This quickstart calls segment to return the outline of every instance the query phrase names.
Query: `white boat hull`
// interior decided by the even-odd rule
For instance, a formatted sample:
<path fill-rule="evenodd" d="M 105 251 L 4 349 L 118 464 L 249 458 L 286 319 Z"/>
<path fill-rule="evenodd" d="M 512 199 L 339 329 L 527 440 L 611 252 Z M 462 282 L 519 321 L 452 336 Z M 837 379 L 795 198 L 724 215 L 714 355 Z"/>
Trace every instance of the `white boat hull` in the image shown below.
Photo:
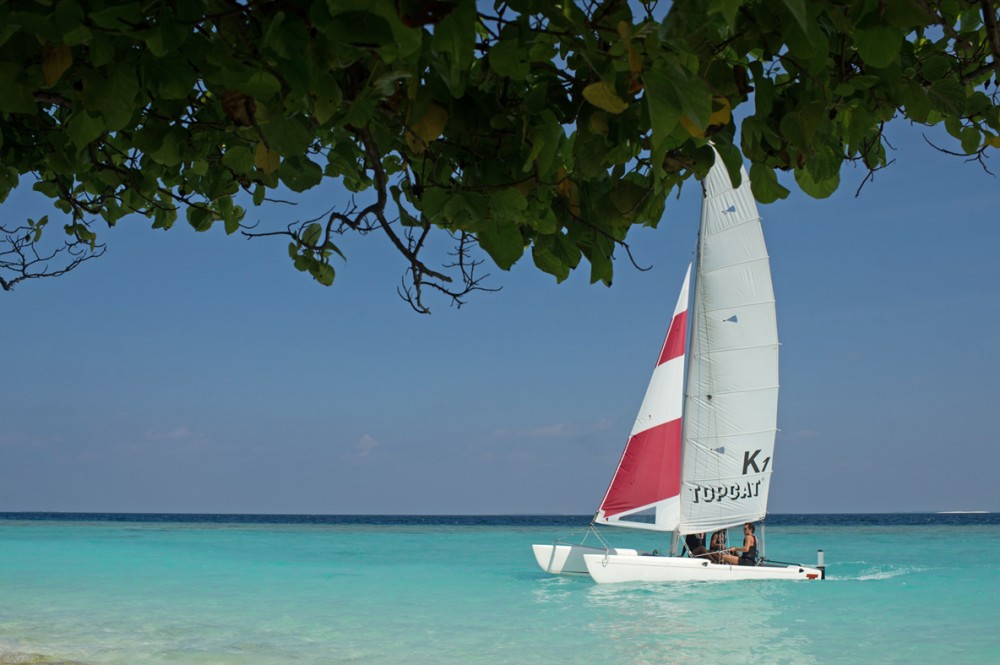
<path fill-rule="evenodd" d="M 607 553 L 629 555 L 639 555 L 638 551 L 634 549 L 610 548 L 573 544 L 533 544 L 533 550 L 537 563 L 544 571 L 554 574 L 579 574 L 586 575 L 588 571 L 584 559 L 584 554 L 598 554 L 603 555 Z"/>
<path fill-rule="evenodd" d="M 779 565 L 769 564 L 754 566 L 744 566 L 712 563 L 703 559 L 674 557 L 593 553 L 585 553 L 582 557 L 587 570 L 596 583 L 707 581 L 719 581 L 763 579 L 803 580 L 820 579 L 824 578 L 823 569 L 801 565 Z"/>

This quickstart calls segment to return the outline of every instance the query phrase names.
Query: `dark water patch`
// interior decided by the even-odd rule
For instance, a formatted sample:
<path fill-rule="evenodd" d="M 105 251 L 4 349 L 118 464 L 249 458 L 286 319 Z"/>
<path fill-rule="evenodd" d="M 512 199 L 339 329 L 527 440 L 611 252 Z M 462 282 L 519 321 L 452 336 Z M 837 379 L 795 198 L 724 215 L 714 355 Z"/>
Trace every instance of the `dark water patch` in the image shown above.
<path fill-rule="evenodd" d="M 14 512 L 2 512 L 0 521 L 106 522 L 148 524 L 297 525 L 436 526 L 571 527 L 585 527 L 590 521 L 589 515 L 328 515 L 124 513 Z M 1000 513 L 853 513 L 849 514 L 777 514 L 768 516 L 765 523 L 769 526 L 919 526 L 924 525 L 947 526 L 1000 525 Z"/>

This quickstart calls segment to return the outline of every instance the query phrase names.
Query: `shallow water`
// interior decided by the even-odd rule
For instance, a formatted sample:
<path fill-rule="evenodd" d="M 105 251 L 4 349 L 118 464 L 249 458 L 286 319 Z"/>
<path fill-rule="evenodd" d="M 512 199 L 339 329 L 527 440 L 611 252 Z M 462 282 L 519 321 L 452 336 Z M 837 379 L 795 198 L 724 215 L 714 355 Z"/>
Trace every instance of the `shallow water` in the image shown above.
<path fill-rule="evenodd" d="M 768 520 L 765 542 L 769 558 L 814 563 L 817 547 L 826 550 L 827 581 L 595 585 L 586 577 L 552 577 L 537 569 L 529 545 L 582 533 L 583 518 L 265 518 L 157 516 L 148 521 L 113 521 L 107 516 L 0 516 L 0 663 L 156 664 L 161 663 L 545 663 L 578 661 L 632 663 L 752 662 L 765 663 L 1000 663 L 1000 630 L 994 609 L 1000 594 L 1000 515 L 776 516 Z M 606 531 L 613 544 L 663 549 L 658 536 Z"/>

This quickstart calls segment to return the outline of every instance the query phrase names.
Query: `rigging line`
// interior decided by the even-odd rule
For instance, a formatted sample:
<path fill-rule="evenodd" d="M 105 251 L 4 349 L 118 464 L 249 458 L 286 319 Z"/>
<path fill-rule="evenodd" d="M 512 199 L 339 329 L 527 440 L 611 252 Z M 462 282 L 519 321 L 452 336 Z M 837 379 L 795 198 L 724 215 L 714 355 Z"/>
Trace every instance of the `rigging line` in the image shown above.
<path fill-rule="evenodd" d="M 780 348 L 780 344 L 768 344 L 764 345 L 758 345 L 746 347 L 736 347 L 725 349 L 720 349 L 700 355 L 709 357 L 721 354 L 747 350 L 766 349 L 772 349 L 777 352 Z"/>
<path fill-rule="evenodd" d="M 758 222 L 762 222 L 762 218 L 758 216 L 759 217 L 738 220 L 723 227 L 713 232 L 706 232 L 706 237 L 715 236 L 751 223 Z"/>
<path fill-rule="evenodd" d="M 714 441 L 721 439 L 769 434 L 777 432 L 780 428 L 768 428 L 768 429 L 753 431 L 751 432 L 747 431 L 737 432 L 729 434 L 717 434 L 710 438 L 706 437 L 691 438 L 690 440 L 697 443 L 700 445 L 705 445 L 697 442 L 708 440 Z"/>
<path fill-rule="evenodd" d="M 776 390 L 780 389 L 780 385 L 776 385 L 772 386 L 767 386 L 755 388 L 749 388 L 731 391 L 720 391 L 708 393 L 698 396 L 702 398 L 711 395 L 713 398 L 717 396 L 748 393 Z"/>
<path fill-rule="evenodd" d="M 772 305 L 776 304 L 775 298 L 770 299 L 757 302 L 747 303 L 741 303 L 737 305 L 718 307 L 711 309 L 706 309 L 706 313 L 714 313 L 731 311 L 746 307 L 751 307 L 763 305 Z"/>
<path fill-rule="evenodd" d="M 765 256 L 751 258 L 735 262 L 717 266 L 703 272 L 710 273 L 738 266 L 760 262 L 769 261 L 769 255 L 763 255 Z"/>

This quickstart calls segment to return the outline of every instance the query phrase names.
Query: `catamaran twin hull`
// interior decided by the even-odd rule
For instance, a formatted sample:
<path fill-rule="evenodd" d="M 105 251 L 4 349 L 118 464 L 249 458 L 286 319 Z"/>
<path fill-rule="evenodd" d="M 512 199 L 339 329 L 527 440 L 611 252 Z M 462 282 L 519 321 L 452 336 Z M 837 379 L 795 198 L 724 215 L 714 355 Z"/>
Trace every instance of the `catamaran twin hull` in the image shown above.
<path fill-rule="evenodd" d="M 698 558 L 672 557 L 644 555 L 598 554 L 585 554 L 583 558 L 588 572 L 596 583 L 642 582 L 713 581 L 747 580 L 756 579 L 811 580 L 824 578 L 823 569 L 799 565 L 782 565 L 762 563 L 754 566 L 717 564 Z"/>
<path fill-rule="evenodd" d="M 755 566 L 716 564 L 704 559 L 643 554 L 633 549 L 596 547 L 584 545 L 558 544 L 549 545 L 535 544 L 533 549 L 537 563 L 544 571 L 555 574 L 589 574 L 597 583 L 711 581 L 762 579 L 804 580 L 821 579 L 825 577 L 823 568 L 791 564 L 762 564 Z"/>
<path fill-rule="evenodd" d="M 552 545 L 542 544 L 536 544 L 532 546 L 537 563 L 544 571 L 554 574 L 589 574 L 583 556 L 588 554 L 597 555 L 611 554 L 638 555 L 639 551 L 632 549 L 597 547 L 578 544 L 563 544 L 557 543 Z"/>

